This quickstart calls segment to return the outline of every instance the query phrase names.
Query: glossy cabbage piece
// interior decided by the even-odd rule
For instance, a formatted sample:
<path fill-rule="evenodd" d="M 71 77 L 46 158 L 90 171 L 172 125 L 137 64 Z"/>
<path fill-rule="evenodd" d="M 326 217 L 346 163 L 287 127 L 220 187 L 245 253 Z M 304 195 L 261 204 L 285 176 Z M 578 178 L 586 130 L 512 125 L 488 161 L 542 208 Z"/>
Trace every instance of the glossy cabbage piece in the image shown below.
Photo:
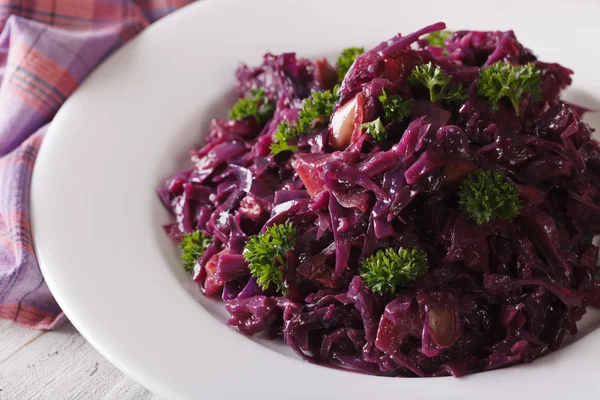
<path fill-rule="evenodd" d="M 407 377 L 456 376 L 529 362 L 558 348 L 566 335 L 577 334 L 577 324 L 589 306 L 600 306 L 600 281 L 595 279 L 598 249 L 591 241 L 600 231 L 600 145 L 592 137 L 593 129 L 580 119 L 588 109 L 560 100 L 560 92 L 570 84 L 572 71 L 558 64 L 539 61 L 511 32 L 456 31 L 446 40 L 446 49 L 430 46 L 424 35 L 445 28 L 440 22 L 406 36 L 398 35 L 359 56 L 341 83 L 340 98 L 330 121 L 322 121 L 298 139 L 297 152 L 272 155 L 269 148 L 279 123 L 296 120 L 304 99 L 314 90 L 330 90 L 337 82 L 336 68 L 325 60 L 308 61 L 290 53 L 265 56 L 262 66 L 241 66 L 237 74 L 239 96 L 259 87 L 276 106 L 272 119 L 262 124 L 251 118 L 238 121 L 212 121 L 204 146 L 191 152 L 192 168 L 173 175 L 158 191 L 161 201 L 173 213 L 173 222 L 164 229 L 177 242 L 183 234 L 199 229 L 214 239 L 196 266 L 193 277 L 207 296 L 221 297 L 231 317 L 228 324 L 243 333 L 285 341 L 301 358 L 313 363 L 370 374 Z M 457 206 L 457 189 L 466 175 L 478 168 L 502 170 L 516 184 L 523 207 L 519 216 L 513 220 L 496 220 L 478 225 Z M 270 288 L 264 291 L 251 276 L 242 255 L 246 239 L 271 225 L 291 221 L 299 234 L 295 248 L 287 254 L 285 269 L 286 298 Z M 500 60 L 518 64 L 532 63 L 542 71 L 542 98 L 523 97 L 520 118 L 506 102 L 495 112 L 477 95 L 476 82 L 480 70 Z M 358 275 L 359 262 L 382 248 L 415 247 L 425 250 L 431 267 L 425 275 L 392 295 L 373 293 Z M 407 82 L 414 66 L 430 62 L 439 66 L 467 89 L 468 99 L 460 103 L 431 103 L 426 95 Z M 376 142 L 360 126 L 384 113 L 378 98 L 383 90 L 413 100 L 410 118 L 386 124 L 387 138 Z"/>

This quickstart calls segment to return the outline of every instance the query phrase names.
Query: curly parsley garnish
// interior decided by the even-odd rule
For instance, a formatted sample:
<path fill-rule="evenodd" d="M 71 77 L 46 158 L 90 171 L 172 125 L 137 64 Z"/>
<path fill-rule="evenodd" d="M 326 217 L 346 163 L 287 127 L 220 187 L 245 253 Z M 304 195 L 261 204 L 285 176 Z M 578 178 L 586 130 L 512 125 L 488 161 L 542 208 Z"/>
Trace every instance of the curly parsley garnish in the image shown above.
<path fill-rule="evenodd" d="M 461 83 L 456 84 L 452 82 L 452 78 L 445 73 L 445 71 L 429 62 L 428 64 L 420 65 L 414 68 L 408 82 L 414 85 L 421 85 L 426 87 L 429 91 L 430 97 L 430 102 L 435 103 L 440 101 L 461 102 L 467 99 L 467 95 Z"/>
<path fill-rule="evenodd" d="M 296 138 L 298 136 L 296 131 L 292 127 L 289 122 L 282 122 L 278 127 L 274 135 L 274 142 L 271 144 L 270 148 L 273 155 L 277 155 L 280 153 L 287 151 L 294 152 L 297 150 L 296 146 L 288 144 L 288 140 Z"/>
<path fill-rule="evenodd" d="M 363 123 L 361 126 L 368 134 L 372 136 L 375 140 L 380 141 L 386 138 L 387 134 L 384 126 L 380 117 L 375 120 L 367 123 Z"/>
<path fill-rule="evenodd" d="M 299 113 L 298 122 L 296 129 L 299 133 L 303 133 L 311 128 L 314 122 L 320 119 L 329 118 L 333 112 L 336 104 L 339 98 L 338 94 L 339 88 L 337 85 L 333 90 L 325 91 L 319 91 L 313 92 L 311 96 L 305 100 L 302 108 Z"/>
<path fill-rule="evenodd" d="M 407 249 L 402 248 L 396 249 L 389 248 L 378 250 L 375 254 L 365 259 L 361 262 L 360 275 L 366 284 L 373 292 L 394 294 L 398 286 L 406 286 L 410 281 L 414 281 L 428 270 L 429 266 L 427 260 L 427 256 L 425 252 L 417 248 Z"/>
<path fill-rule="evenodd" d="M 193 272 L 195 264 L 202 256 L 208 247 L 212 244 L 212 240 L 203 233 L 198 230 L 190 234 L 183 234 L 182 240 L 180 244 L 180 248 L 182 251 L 181 257 L 184 264 L 184 269 L 188 272 Z"/>
<path fill-rule="evenodd" d="M 471 173 L 462 181 L 458 192 L 459 198 L 459 206 L 465 212 L 479 225 L 495 219 L 506 219 L 511 220 L 518 215 L 522 207 L 517 187 L 500 171 L 478 169 Z"/>
<path fill-rule="evenodd" d="M 289 122 L 282 122 L 278 127 L 274 135 L 273 142 L 271 145 L 271 151 L 274 156 L 285 151 L 296 152 L 296 147 L 288 143 L 288 140 L 296 138 L 310 130 L 317 122 L 328 120 L 334 110 L 339 97 L 339 86 L 335 86 L 333 90 L 327 91 L 319 91 L 313 92 L 311 96 L 304 101 L 302 109 L 299 112 L 297 121 L 293 123 Z"/>
<path fill-rule="evenodd" d="M 358 56 L 364 53 L 364 48 L 355 47 L 351 47 L 343 50 L 337 61 L 337 68 L 339 83 L 343 80 L 348 71 Z"/>
<path fill-rule="evenodd" d="M 382 96 L 377 97 L 382 105 L 384 112 L 384 117 L 387 121 L 394 122 L 398 122 L 408 117 L 411 113 L 412 99 L 403 100 L 403 98 L 399 95 L 389 95 L 384 88 Z"/>
<path fill-rule="evenodd" d="M 442 30 L 442 31 L 433 32 L 426 36 L 430 46 L 438 47 L 443 48 L 443 55 L 448 55 L 448 52 L 446 48 L 446 40 L 453 34 L 449 31 Z"/>
<path fill-rule="evenodd" d="M 291 222 L 280 224 L 276 224 L 267 228 L 265 232 L 258 235 L 251 236 L 246 243 L 243 253 L 244 258 L 248 262 L 251 275 L 256 278 L 258 284 L 263 290 L 267 290 L 269 287 L 273 286 L 284 295 L 286 294 L 286 289 L 284 285 L 284 277 L 285 257 L 286 253 L 294 247 L 296 240 L 296 230 Z"/>
<path fill-rule="evenodd" d="M 487 98 L 493 110 L 498 110 L 498 102 L 505 97 L 509 99 L 518 117 L 520 114 L 520 101 L 523 96 L 528 93 L 535 99 L 541 98 L 541 71 L 531 63 L 524 65 L 514 65 L 504 62 L 498 62 L 485 69 L 481 70 L 478 82 L 478 94 L 483 97 Z"/>
<path fill-rule="evenodd" d="M 269 100 L 265 95 L 264 89 L 252 89 L 244 98 L 240 98 L 234 105 L 229 112 L 230 118 L 234 120 L 242 120 L 250 117 L 255 118 L 258 122 L 263 123 L 272 117 L 275 107 L 274 103 Z"/>

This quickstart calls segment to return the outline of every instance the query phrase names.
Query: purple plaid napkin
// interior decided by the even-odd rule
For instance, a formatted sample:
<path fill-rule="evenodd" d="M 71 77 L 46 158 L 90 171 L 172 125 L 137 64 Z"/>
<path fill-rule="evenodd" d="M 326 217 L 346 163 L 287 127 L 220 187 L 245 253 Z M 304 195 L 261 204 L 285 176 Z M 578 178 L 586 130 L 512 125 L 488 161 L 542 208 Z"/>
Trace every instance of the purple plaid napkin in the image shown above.
<path fill-rule="evenodd" d="M 62 104 L 99 62 L 154 21 L 193 1 L 187 0 L 0 0 L 0 244 L 0 318 L 11 319 L 22 325 L 37 329 L 52 329 L 65 320 L 64 316 L 49 290 L 40 271 L 33 247 L 29 213 L 29 193 L 31 176 L 37 153 L 48 125 Z"/>

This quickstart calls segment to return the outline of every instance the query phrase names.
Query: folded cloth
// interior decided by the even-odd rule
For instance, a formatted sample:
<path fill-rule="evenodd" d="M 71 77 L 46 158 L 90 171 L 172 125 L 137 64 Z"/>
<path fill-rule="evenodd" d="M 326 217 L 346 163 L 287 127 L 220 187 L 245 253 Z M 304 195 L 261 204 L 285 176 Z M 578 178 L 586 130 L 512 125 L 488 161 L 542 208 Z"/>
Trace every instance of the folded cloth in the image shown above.
<path fill-rule="evenodd" d="M 11 319 L 22 325 L 36 329 L 53 329 L 66 319 L 49 290 L 41 273 L 33 247 L 29 211 L 29 195 L 31 176 L 37 153 L 48 125 L 62 104 L 98 63 L 154 21 L 193 1 L 188 0 L 0 0 L 0 314 L 0 318 Z"/>

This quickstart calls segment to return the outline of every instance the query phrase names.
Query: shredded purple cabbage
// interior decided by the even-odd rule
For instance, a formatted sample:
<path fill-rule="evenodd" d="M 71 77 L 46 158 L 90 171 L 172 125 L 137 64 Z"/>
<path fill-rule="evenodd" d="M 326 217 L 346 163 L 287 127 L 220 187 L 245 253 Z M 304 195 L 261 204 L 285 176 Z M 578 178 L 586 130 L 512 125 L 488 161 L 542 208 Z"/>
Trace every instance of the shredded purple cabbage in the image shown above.
<path fill-rule="evenodd" d="M 194 278 L 207 296 L 221 296 L 230 315 L 229 324 L 248 336 L 261 332 L 271 338 L 281 338 L 308 362 L 372 374 L 403 377 L 456 376 L 529 362 L 559 348 L 565 334 L 575 334 L 588 305 L 600 305 L 600 283 L 595 279 L 598 248 L 591 241 L 600 231 L 600 144 L 592 138 L 593 129 L 580 120 L 585 109 L 560 100 L 560 92 L 570 84 L 572 71 L 556 64 L 542 62 L 518 42 L 513 32 L 455 31 L 447 42 L 447 55 L 418 37 L 445 28 L 441 22 L 406 36 L 398 35 L 358 57 L 342 83 L 338 108 L 359 97 L 355 121 L 371 121 L 379 112 L 376 99 L 386 86 L 414 101 L 410 119 L 387 126 L 388 138 L 377 143 L 365 134 L 353 137 L 351 146 L 339 152 L 329 144 L 330 126 L 301 137 L 296 154 L 273 157 L 269 147 L 279 122 L 296 118 L 303 99 L 315 90 L 330 90 L 337 82 L 335 70 L 326 60 L 309 61 L 289 52 L 278 56 L 267 54 L 259 67 L 242 66 L 237 73 L 239 96 L 259 87 L 276 106 L 272 119 L 263 124 L 253 120 L 213 121 L 203 147 L 190 153 L 194 168 L 173 175 L 158 192 L 163 203 L 174 215 L 174 223 L 164 228 L 175 241 L 197 229 L 212 237 L 213 242 L 196 265 Z M 520 215 L 511 222 L 499 219 L 479 226 L 457 207 L 456 191 L 461 180 L 475 168 L 500 169 L 517 185 L 523 206 Z M 507 106 L 495 112 L 478 99 L 473 88 L 481 68 L 499 61 L 521 64 L 532 63 L 542 71 L 542 99 L 525 98 L 519 118 Z M 259 288 L 242 255 L 246 240 L 272 224 L 292 221 L 298 232 L 297 244 L 286 259 L 286 298 Z M 373 293 L 358 276 L 359 262 L 379 249 L 417 246 L 425 251 L 431 267 L 423 277 L 392 295 Z M 468 89 L 469 99 L 460 104 L 431 104 L 406 82 L 414 66 L 430 62 L 440 66 Z"/>

